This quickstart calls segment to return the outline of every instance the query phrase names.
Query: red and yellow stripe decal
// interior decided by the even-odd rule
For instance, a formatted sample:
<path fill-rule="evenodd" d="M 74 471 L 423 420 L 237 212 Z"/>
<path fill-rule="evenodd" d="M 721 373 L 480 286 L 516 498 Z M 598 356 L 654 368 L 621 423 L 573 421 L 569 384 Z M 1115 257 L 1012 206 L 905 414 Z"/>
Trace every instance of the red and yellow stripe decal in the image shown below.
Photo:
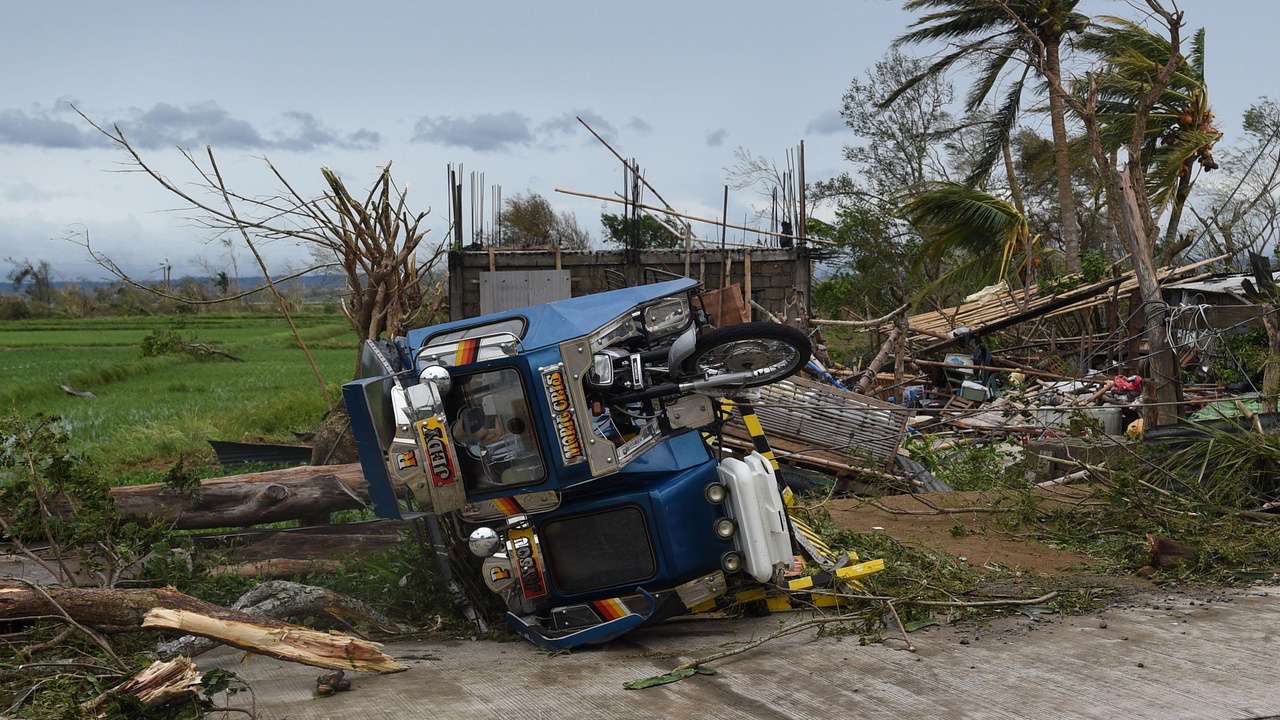
<path fill-rule="evenodd" d="M 470 364 L 474 362 L 477 356 L 479 347 L 479 338 L 460 340 L 455 351 L 454 366 L 460 366 Z"/>
<path fill-rule="evenodd" d="M 514 498 L 498 498 L 491 501 L 496 509 L 500 511 L 504 516 L 510 517 L 524 514 L 524 510 Z"/>
<path fill-rule="evenodd" d="M 629 608 L 618 598 L 592 601 L 591 603 L 596 612 L 606 621 L 614 620 L 631 614 Z"/>

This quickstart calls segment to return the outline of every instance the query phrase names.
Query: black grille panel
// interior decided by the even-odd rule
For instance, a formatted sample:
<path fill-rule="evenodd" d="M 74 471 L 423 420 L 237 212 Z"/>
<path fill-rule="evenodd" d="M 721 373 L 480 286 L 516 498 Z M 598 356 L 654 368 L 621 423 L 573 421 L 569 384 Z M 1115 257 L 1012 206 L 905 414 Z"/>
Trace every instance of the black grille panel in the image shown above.
<path fill-rule="evenodd" d="M 656 571 L 654 555 L 641 510 L 632 506 L 557 520 L 547 524 L 540 530 L 540 538 L 551 574 L 560 591 L 567 594 L 577 594 L 613 586 L 640 582 L 653 576 Z"/>

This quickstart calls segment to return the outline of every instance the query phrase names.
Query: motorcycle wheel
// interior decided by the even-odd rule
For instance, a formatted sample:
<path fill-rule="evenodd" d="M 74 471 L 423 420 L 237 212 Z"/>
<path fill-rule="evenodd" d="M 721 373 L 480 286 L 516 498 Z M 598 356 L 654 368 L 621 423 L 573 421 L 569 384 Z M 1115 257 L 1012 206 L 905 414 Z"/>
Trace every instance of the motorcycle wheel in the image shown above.
<path fill-rule="evenodd" d="M 716 328 L 699 337 L 693 352 L 683 365 L 685 374 L 701 377 L 724 373 L 752 370 L 765 370 L 758 376 L 739 387 L 757 387 L 781 380 L 795 373 L 809 361 L 812 351 L 810 340 L 802 331 L 792 327 L 770 322 L 752 322 Z"/>

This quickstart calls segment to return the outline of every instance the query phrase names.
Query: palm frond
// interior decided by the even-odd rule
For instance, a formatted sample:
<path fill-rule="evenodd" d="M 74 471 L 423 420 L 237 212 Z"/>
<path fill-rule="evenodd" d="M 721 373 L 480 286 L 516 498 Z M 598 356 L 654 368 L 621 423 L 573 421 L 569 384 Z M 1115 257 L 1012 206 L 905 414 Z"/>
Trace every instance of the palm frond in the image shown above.
<path fill-rule="evenodd" d="M 912 30 L 901 36 L 897 41 L 901 43 L 923 43 L 941 40 L 962 40 L 993 31 L 1004 31 L 1010 23 L 1008 16 L 995 4 L 980 3 L 963 9 L 953 9 L 924 15 L 911 24 Z"/>
<path fill-rule="evenodd" d="M 978 78 L 970 87 L 966 97 L 965 106 L 966 111 L 972 112 L 982 105 L 1003 72 L 1008 62 L 1018 48 L 1019 40 L 1015 39 L 998 48 L 994 48 L 991 56 L 979 71 Z"/>
<path fill-rule="evenodd" d="M 1215 144 L 1223 135 L 1219 132 L 1212 132 L 1188 130 L 1177 133 L 1173 142 L 1160 146 L 1152 155 L 1147 176 L 1147 184 L 1148 192 L 1155 204 L 1162 204 L 1168 195 L 1176 187 L 1178 179 L 1182 173 L 1187 171 L 1190 161 L 1199 156 L 1201 148 Z"/>
<path fill-rule="evenodd" d="M 878 109 L 884 109 L 892 105 L 900 97 L 925 80 L 942 75 L 955 63 L 960 60 L 979 47 L 981 43 L 971 43 L 941 57 L 919 73 L 909 78 L 891 92 L 884 100 L 877 104 Z"/>
<path fill-rule="evenodd" d="M 1190 66 L 1194 69 L 1199 79 L 1203 82 L 1205 67 L 1205 30 L 1202 26 L 1193 36 L 1191 42 L 1191 52 L 1188 58 Z"/>
<path fill-rule="evenodd" d="M 989 175 L 1002 153 L 1003 146 L 1009 141 L 1009 137 L 1020 111 L 1022 96 L 1026 79 L 1031 68 L 1026 67 L 1019 79 L 1010 87 L 1004 102 L 992 117 L 984 130 L 978 151 L 969 175 L 965 180 L 965 184 L 971 187 L 981 184 Z"/>
<path fill-rule="evenodd" d="M 1009 202 L 958 183 L 941 183 L 909 199 L 900 209 L 900 215 L 924 238 L 923 255 L 936 259 L 948 252 L 957 249 L 990 259 L 1010 242 L 1022 237 L 1029 232 L 1026 218 Z"/>

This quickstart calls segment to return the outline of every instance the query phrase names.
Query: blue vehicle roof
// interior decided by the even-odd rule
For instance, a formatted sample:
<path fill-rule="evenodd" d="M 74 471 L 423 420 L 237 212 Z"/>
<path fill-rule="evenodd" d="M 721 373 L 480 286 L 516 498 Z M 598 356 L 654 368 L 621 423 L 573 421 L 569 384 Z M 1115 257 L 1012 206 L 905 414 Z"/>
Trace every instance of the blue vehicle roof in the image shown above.
<path fill-rule="evenodd" d="M 409 346 L 419 348 L 427 337 L 441 332 L 466 328 L 512 318 L 524 318 L 527 324 L 522 346 L 527 351 L 558 344 L 594 331 L 608 321 L 641 304 L 696 287 L 698 282 L 688 277 L 675 280 L 638 286 L 550 302 L 544 304 L 468 318 L 409 331 L 407 337 Z"/>

